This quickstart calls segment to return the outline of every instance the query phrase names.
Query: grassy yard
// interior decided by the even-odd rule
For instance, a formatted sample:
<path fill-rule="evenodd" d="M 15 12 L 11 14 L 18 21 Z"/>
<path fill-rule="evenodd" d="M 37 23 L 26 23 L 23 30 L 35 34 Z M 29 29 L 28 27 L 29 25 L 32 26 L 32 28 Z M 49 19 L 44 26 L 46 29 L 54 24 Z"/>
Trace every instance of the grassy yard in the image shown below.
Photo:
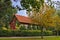
<path fill-rule="evenodd" d="M 57 36 L 50 36 L 48 37 L 44 37 L 44 39 L 38 38 L 8 38 L 10 37 L 6 38 L 8 37 L 2 38 L 0 38 L 0 40 L 60 40 L 60 36 L 55 37 Z"/>

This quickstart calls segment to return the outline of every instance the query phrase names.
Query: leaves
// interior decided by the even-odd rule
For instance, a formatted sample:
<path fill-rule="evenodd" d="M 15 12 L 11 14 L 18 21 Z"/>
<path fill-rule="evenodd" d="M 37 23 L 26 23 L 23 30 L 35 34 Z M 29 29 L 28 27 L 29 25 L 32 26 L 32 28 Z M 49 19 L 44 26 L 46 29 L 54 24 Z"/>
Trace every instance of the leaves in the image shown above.
<path fill-rule="evenodd" d="M 8 27 L 10 21 L 13 15 L 13 13 L 15 13 L 16 10 L 14 9 L 12 9 L 10 0 L 6 1 L 8 0 L 0 0 L 0 25 L 3 26 Z M 13 11 L 13 10 L 14 10 L 15 11 Z"/>
<path fill-rule="evenodd" d="M 31 5 L 32 8 L 35 8 L 36 12 L 38 8 L 39 9 L 42 4 L 43 6 L 44 0 L 38 0 L 40 1 L 34 0 L 22 0 L 21 3 L 24 9 L 28 9 L 29 10 Z"/>
<path fill-rule="evenodd" d="M 56 25 L 55 24 L 54 21 L 53 16 L 55 13 L 55 9 L 50 7 L 51 6 L 49 6 L 45 4 L 46 5 L 41 6 L 41 9 L 40 7 L 39 12 L 36 12 L 33 8 L 32 13 L 32 15 L 30 17 L 32 18 L 33 22 L 39 24 L 39 25 L 47 27 L 50 26 L 52 27 Z"/>

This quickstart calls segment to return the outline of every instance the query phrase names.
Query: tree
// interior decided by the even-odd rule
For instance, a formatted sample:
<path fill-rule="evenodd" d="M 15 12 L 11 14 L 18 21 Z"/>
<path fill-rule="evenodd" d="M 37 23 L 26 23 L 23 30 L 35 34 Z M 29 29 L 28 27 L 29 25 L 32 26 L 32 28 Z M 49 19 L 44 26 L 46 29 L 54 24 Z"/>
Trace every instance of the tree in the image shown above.
<path fill-rule="evenodd" d="M 59 35 L 60 27 L 60 16 L 57 14 L 59 13 L 57 13 L 54 18 L 55 24 L 55 29 L 57 33 L 57 37 Z"/>
<path fill-rule="evenodd" d="M 0 26 L 3 27 L 4 26 L 8 28 L 9 24 L 10 21 L 12 17 L 16 10 L 14 9 L 12 9 L 10 0 L 0 0 Z"/>
<path fill-rule="evenodd" d="M 22 0 L 21 4 L 22 4 L 22 5 L 25 9 L 28 9 L 28 14 L 31 19 L 33 20 L 33 23 L 35 23 L 39 25 L 42 27 L 41 32 L 43 32 L 43 26 L 47 27 L 47 26 L 50 26 L 51 25 L 51 26 L 55 26 L 54 20 L 52 15 L 54 15 L 55 12 L 55 10 L 52 3 L 51 0 L 46 1 L 48 2 L 48 5 L 44 2 L 45 0 Z M 43 35 L 40 37 L 43 38 Z M 51 4 L 49 5 L 49 4 Z M 49 2 L 50 2 L 50 3 Z M 51 24 L 52 23 L 52 24 Z M 53 24 L 54 24 L 54 25 Z"/>
<path fill-rule="evenodd" d="M 45 0 L 22 0 L 21 3 L 21 4 L 23 7 L 23 8 L 28 10 L 29 11 L 30 11 L 33 9 L 31 8 L 35 8 L 36 12 L 37 11 L 39 11 L 40 6 L 43 5 L 44 1 Z M 37 9 L 38 9 L 38 10 L 37 10 Z"/>

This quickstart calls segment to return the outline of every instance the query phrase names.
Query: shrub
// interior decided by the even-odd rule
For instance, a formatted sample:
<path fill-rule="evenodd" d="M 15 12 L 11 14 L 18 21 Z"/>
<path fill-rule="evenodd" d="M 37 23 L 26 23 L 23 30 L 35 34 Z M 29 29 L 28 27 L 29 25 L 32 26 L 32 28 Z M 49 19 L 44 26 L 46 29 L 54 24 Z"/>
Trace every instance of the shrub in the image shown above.
<path fill-rule="evenodd" d="M 8 36 L 6 37 L 13 36 L 40 36 L 41 35 L 41 31 L 39 30 L 18 30 L 20 31 L 14 30 L 9 30 L 11 31 L 5 30 L 0 30 L 0 37 Z M 52 31 L 47 31 L 43 32 L 43 35 L 46 36 L 52 35 Z"/>

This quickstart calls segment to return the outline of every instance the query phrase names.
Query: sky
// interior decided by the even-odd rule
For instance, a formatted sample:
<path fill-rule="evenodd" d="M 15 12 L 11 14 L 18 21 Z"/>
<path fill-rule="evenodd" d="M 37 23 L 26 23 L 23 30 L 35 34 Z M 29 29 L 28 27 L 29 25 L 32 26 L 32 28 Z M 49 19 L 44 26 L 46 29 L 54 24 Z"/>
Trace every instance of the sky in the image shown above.
<path fill-rule="evenodd" d="M 20 3 L 21 0 L 19 0 L 16 2 L 15 2 L 12 0 L 11 0 L 12 6 L 16 8 L 16 5 L 17 5 L 22 9 L 23 9 Z M 17 13 L 16 14 L 18 15 L 27 16 L 27 11 L 25 10 L 20 10 L 20 12 L 17 8 L 16 11 L 17 9 Z"/>
<path fill-rule="evenodd" d="M 16 14 L 18 15 L 27 16 L 27 11 L 26 10 L 20 10 L 20 12 L 17 8 L 17 13 Z M 15 2 L 12 0 L 11 0 L 12 6 L 16 7 L 17 4 L 21 9 L 23 8 L 22 7 L 20 3 L 21 0 L 19 0 L 16 2 Z M 51 0 L 54 1 L 60 1 L 60 0 Z M 57 6 L 56 4 L 55 7 Z"/>

